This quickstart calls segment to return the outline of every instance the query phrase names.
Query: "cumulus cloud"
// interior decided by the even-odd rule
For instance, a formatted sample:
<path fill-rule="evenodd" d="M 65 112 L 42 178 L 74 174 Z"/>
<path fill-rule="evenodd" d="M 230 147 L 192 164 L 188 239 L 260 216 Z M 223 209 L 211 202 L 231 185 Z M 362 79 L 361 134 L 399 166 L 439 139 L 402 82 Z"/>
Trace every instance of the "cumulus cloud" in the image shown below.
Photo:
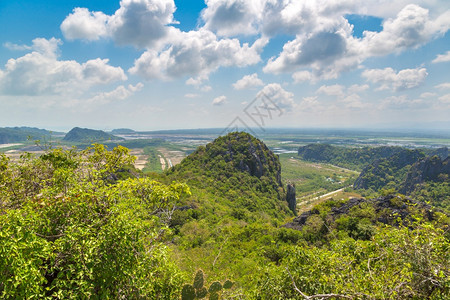
<path fill-rule="evenodd" d="M 238 90 L 249 89 L 264 85 L 263 81 L 260 79 L 259 79 L 257 74 L 256 73 L 252 73 L 254 74 L 244 76 L 243 78 L 237 81 L 233 84 L 234 89 Z"/>
<path fill-rule="evenodd" d="M 317 91 L 317 93 L 322 94 L 320 93 L 325 94 L 331 96 L 336 96 L 340 97 L 344 96 L 344 86 L 336 84 L 334 85 L 328 85 L 330 86 L 325 85 L 321 86 Z"/>
<path fill-rule="evenodd" d="M 130 70 L 133 74 L 137 74 L 147 79 L 169 79 L 186 75 L 206 77 L 220 67 L 235 66 L 240 67 L 257 63 L 262 49 L 273 36 L 280 34 L 294 37 L 283 46 L 281 53 L 269 59 L 264 68 L 264 72 L 277 74 L 291 71 L 294 82 L 315 81 L 337 78 L 341 73 L 357 68 L 365 60 L 371 57 L 397 53 L 423 45 L 435 37 L 446 33 L 450 28 L 450 10 L 446 10 L 446 6 L 438 1 L 419 0 L 410 5 L 407 0 L 392 1 L 384 0 L 380 1 L 338 0 L 327 1 L 319 0 L 302 1 L 294 0 L 205 0 L 206 7 L 201 14 L 202 26 L 198 30 L 183 32 L 171 25 L 176 23 L 173 15 L 176 9 L 174 0 L 122 0 L 119 8 L 113 15 L 107 15 L 101 12 L 92 12 L 85 8 L 77 8 L 60 24 L 65 38 L 95 40 L 101 38 L 110 38 L 116 43 L 122 45 L 133 45 L 146 50 Z M 353 27 L 346 18 L 347 14 L 369 15 L 384 18 L 381 32 L 365 31 L 362 38 L 356 38 L 353 33 Z M 227 38 L 248 35 L 261 38 L 250 47 L 236 39 Z M 446 61 L 446 56 L 439 56 L 433 62 Z"/>
<path fill-rule="evenodd" d="M 258 33 L 258 25 L 264 2 L 259 0 L 250 1 L 242 0 L 206 0 L 205 2 L 207 6 L 202 13 L 202 18 L 205 23 L 205 28 L 215 32 L 219 35 L 224 36 L 232 36 L 242 34 L 249 35 Z"/>
<path fill-rule="evenodd" d="M 367 105 L 361 101 L 361 96 L 358 94 L 368 89 L 370 87 L 367 85 L 359 85 L 355 84 L 348 87 L 342 85 L 336 84 L 334 85 L 323 85 L 317 89 L 316 94 L 323 94 L 329 96 L 336 97 L 338 101 L 345 107 L 354 109 L 358 108 L 362 108 Z"/>
<path fill-rule="evenodd" d="M 70 61 L 58 60 L 58 55 L 60 40 L 53 38 L 49 40 L 39 38 L 34 40 L 32 47 L 33 51 L 23 56 L 16 59 L 11 59 L 7 62 L 0 78 L 0 91 L 2 94 L 19 95 L 32 95 L 30 96 L 43 95 L 75 93 L 86 90 L 95 85 L 104 84 L 127 79 L 123 70 L 119 67 L 114 67 L 108 64 L 108 59 L 94 59 L 81 64 L 75 61 Z"/>
<path fill-rule="evenodd" d="M 115 89 L 113 91 L 101 93 L 86 101 L 89 104 L 106 104 L 114 101 L 123 100 L 128 98 L 134 94 L 142 89 L 144 85 L 142 83 L 138 83 L 134 86 L 130 84 L 126 87 L 122 85 L 119 86 Z"/>
<path fill-rule="evenodd" d="M 410 99 L 405 95 L 402 95 L 398 96 L 391 96 L 386 98 L 381 102 L 380 107 L 381 110 L 390 109 L 402 110 L 407 109 L 422 109 L 426 107 L 428 105 L 426 100 L 422 99 Z"/>
<path fill-rule="evenodd" d="M 122 45 L 130 44 L 142 48 L 151 46 L 167 35 L 169 28 L 167 25 L 174 24 L 173 14 L 176 8 L 173 0 L 121 0 L 120 7 L 113 15 L 106 15 L 101 12 L 91 12 L 85 8 L 75 8 L 72 13 L 67 16 L 60 26 L 64 36 L 68 39 L 76 39 L 95 40 L 105 37 L 111 37 L 117 44 Z"/>
<path fill-rule="evenodd" d="M 312 73 L 308 71 L 300 71 L 293 73 L 292 77 L 295 83 L 300 83 L 305 81 L 309 81 L 313 79 Z"/>
<path fill-rule="evenodd" d="M 450 89 L 450 82 L 446 82 L 448 83 L 442 83 L 435 86 L 435 88 L 442 89 Z"/>
<path fill-rule="evenodd" d="M 386 20 L 383 24 L 383 30 L 380 32 L 375 32 L 365 31 L 364 34 L 363 42 L 367 52 L 367 55 L 372 56 L 385 55 L 394 52 L 399 52 L 405 49 L 417 47 L 430 40 L 434 32 L 432 23 L 429 19 L 428 10 L 414 4 L 410 4 L 402 9 L 395 18 Z"/>
<path fill-rule="evenodd" d="M 215 106 L 219 106 L 223 105 L 227 103 L 227 99 L 226 96 L 222 95 L 222 96 L 217 97 L 213 99 L 212 104 L 213 105 Z"/>
<path fill-rule="evenodd" d="M 154 78 L 165 79 L 169 79 L 188 75 L 202 78 L 206 78 L 212 72 L 216 70 L 220 67 L 226 67 L 235 66 L 242 67 L 258 63 L 261 60 L 259 54 L 261 50 L 260 44 L 256 42 L 251 46 L 245 42 L 242 47 L 238 39 L 218 39 L 212 32 L 201 29 L 200 30 L 187 32 L 175 31 L 172 36 L 172 41 L 167 49 L 161 51 L 151 50 L 150 49 L 145 52 L 136 60 L 134 66 L 128 71 L 132 74 L 139 75 L 149 80 Z"/>
<path fill-rule="evenodd" d="M 397 72 L 391 68 L 386 68 L 384 69 L 372 69 L 366 70 L 361 74 L 369 81 L 380 85 L 380 90 L 384 90 L 389 89 L 396 91 L 408 89 L 416 87 L 422 84 L 425 80 L 428 74 L 426 68 L 406 69 Z"/>
<path fill-rule="evenodd" d="M 432 62 L 432 63 L 449 62 L 450 60 L 450 51 L 448 51 L 444 54 L 441 54 L 437 55 L 437 56 Z"/>
<path fill-rule="evenodd" d="M 299 35 L 293 40 L 288 42 L 283 46 L 283 50 L 278 57 L 272 57 L 263 69 L 264 72 L 277 74 L 287 72 L 294 72 L 293 78 L 295 82 L 300 82 L 308 79 L 314 82 L 323 79 L 333 79 L 338 77 L 340 73 L 357 67 L 362 60 L 360 42 L 352 36 L 352 26 L 344 19 L 340 26 L 332 31 L 322 31 L 307 35 Z"/>
<path fill-rule="evenodd" d="M 267 85 L 262 89 L 258 92 L 258 96 L 264 95 L 266 97 L 281 109 L 286 111 L 290 111 L 294 108 L 295 104 L 294 99 L 294 94 L 283 89 L 280 84 L 276 83 L 272 83 Z"/>
<path fill-rule="evenodd" d="M 107 27 L 110 17 L 101 12 L 91 12 L 86 8 L 80 8 L 78 7 L 73 10 L 73 13 L 69 14 L 62 23 L 60 27 L 65 38 L 72 40 L 77 39 L 94 40 L 98 40 L 99 38 L 108 36 L 108 31 Z"/>
<path fill-rule="evenodd" d="M 315 1 L 305 4 L 299 1 L 295 4 L 290 1 L 277 4 L 278 18 L 273 18 L 276 28 L 294 28 L 285 22 L 291 18 L 296 20 L 295 24 L 299 24 L 311 16 L 317 16 L 313 27 L 302 26 L 292 31 L 297 37 L 285 44 L 281 53 L 276 57 L 272 57 L 264 68 L 265 72 L 276 74 L 286 72 L 295 72 L 293 78 L 296 83 L 308 80 L 315 81 L 322 79 L 330 79 L 337 78 L 340 73 L 354 69 L 369 57 L 398 53 L 407 49 L 419 47 L 435 37 L 448 31 L 450 27 L 450 11 L 445 12 L 433 19 L 429 18 L 429 11 L 415 4 L 407 5 L 400 10 L 396 16 L 386 19 L 382 25 L 383 29 L 379 32 L 365 31 L 362 38 L 354 38 L 353 33 L 353 27 L 342 17 L 347 13 L 362 12 L 361 8 L 354 7 L 357 1 L 348 1 L 339 2 L 329 1 L 321 6 L 314 5 Z M 304 15 L 291 13 L 295 11 L 302 11 Z M 362 7 L 372 7 L 371 1 Z M 291 6 L 293 10 L 284 10 Z M 366 13 L 370 13 L 369 9 Z M 280 12 L 284 11 L 284 15 Z"/>
<path fill-rule="evenodd" d="M 271 58 L 264 70 L 266 72 L 277 73 L 291 71 L 303 66 L 310 66 L 314 63 L 329 63 L 338 57 L 340 57 L 345 53 L 346 47 L 345 39 L 340 35 L 336 33 L 321 32 L 307 38 L 298 38 L 285 44 L 283 47 L 283 51 L 277 59 Z"/>
<path fill-rule="evenodd" d="M 27 45 L 20 45 L 9 42 L 6 42 L 2 45 L 6 48 L 13 51 L 17 51 L 32 50 L 32 47 Z"/>

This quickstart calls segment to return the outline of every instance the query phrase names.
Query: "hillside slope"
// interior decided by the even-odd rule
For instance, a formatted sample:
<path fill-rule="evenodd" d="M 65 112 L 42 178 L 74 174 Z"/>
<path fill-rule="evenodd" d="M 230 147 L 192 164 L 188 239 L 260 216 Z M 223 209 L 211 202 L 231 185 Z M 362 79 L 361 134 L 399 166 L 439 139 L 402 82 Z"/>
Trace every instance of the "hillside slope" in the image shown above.
<path fill-rule="evenodd" d="M 112 140 L 123 140 L 123 138 L 117 137 L 111 134 L 109 134 L 101 130 L 96 130 L 84 128 L 75 127 L 68 132 L 63 139 L 64 141 L 71 142 L 98 142 Z"/>
<path fill-rule="evenodd" d="M 227 200 L 230 206 L 244 208 L 249 211 L 265 211 L 272 215 L 278 215 L 287 213 L 286 194 L 281 182 L 281 165 L 278 158 L 264 143 L 247 133 L 241 132 L 235 132 L 218 138 L 205 146 L 200 147 L 169 171 L 169 175 L 176 179 L 185 178 L 189 184 L 206 189 L 210 192 Z"/>
<path fill-rule="evenodd" d="M 51 136 L 52 132 L 42 129 L 35 128 L 29 127 L 7 127 L 5 128 L 0 128 L 0 144 L 19 142 L 27 141 L 29 139 L 33 140 L 46 138 Z"/>

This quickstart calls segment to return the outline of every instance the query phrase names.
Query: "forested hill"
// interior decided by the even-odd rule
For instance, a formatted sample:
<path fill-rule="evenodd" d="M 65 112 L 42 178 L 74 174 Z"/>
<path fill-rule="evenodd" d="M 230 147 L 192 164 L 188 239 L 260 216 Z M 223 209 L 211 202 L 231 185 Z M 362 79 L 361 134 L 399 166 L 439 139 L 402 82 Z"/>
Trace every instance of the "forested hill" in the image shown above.
<path fill-rule="evenodd" d="M 0 128 L 0 144 L 12 143 L 19 142 L 27 141 L 28 139 L 35 140 L 40 139 L 51 136 L 52 132 L 42 129 L 35 128 L 29 127 L 8 127 L 4 128 Z"/>
<path fill-rule="evenodd" d="M 263 210 L 276 215 L 286 211 L 285 192 L 281 182 L 281 165 L 278 158 L 264 143 L 247 133 L 241 132 L 235 132 L 218 138 L 205 146 L 200 147 L 181 162 L 170 170 L 169 175 L 175 178 L 185 178 L 189 184 L 205 188 L 211 192 L 232 201 L 232 206 L 245 208 L 251 211 L 258 210 Z"/>
<path fill-rule="evenodd" d="M 359 177 L 355 182 L 354 187 L 357 189 L 373 189 L 375 192 L 382 188 L 393 188 L 398 187 L 399 184 L 403 182 L 410 167 L 420 159 L 424 158 L 425 156 L 422 151 L 405 149 L 400 148 L 399 152 L 387 158 L 382 159 L 378 159 L 364 168 Z"/>
<path fill-rule="evenodd" d="M 63 139 L 64 141 L 73 142 L 99 142 L 111 140 L 122 140 L 124 139 L 107 133 L 101 130 L 96 130 L 84 128 L 75 127 L 67 133 Z"/>
<path fill-rule="evenodd" d="M 298 149 L 298 155 L 306 160 L 318 162 L 325 162 L 344 167 L 347 167 L 360 170 L 368 164 L 378 159 L 387 158 L 404 150 L 400 147 L 387 146 L 375 147 L 351 148 L 338 147 L 326 144 L 309 144 Z"/>

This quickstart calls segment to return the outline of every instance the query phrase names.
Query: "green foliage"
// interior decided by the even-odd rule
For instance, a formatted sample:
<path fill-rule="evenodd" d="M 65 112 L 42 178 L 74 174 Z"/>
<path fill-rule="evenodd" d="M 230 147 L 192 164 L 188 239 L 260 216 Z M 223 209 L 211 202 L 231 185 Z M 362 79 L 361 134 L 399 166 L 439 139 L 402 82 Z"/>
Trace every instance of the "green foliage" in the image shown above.
<path fill-rule="evenodd" d="M 364 168 L 359 177 L 355 182 L 354 187 L 357 189 L 372 189 L 376 191 L 383 189 L 387 190 L 392 188 L 399 189 L 406 179 L 408 172 L 410 169 L 412 164 L 416 163 L 420 159 L 426 157 L 421 151 L 417 150 L 402 149 L 398 152 L 387 158 L 380 159 L 375 161 Z"/>
<path fill-rule="evenodd" d="M 400 147 L 390 147 L 386 146 L 378 147 L 349 148 L 329 145 L 327 144 L 309 144 L 298 149 L 298 155 L 302 157 L 303 159 L 311 161 L 328 163 L 352 169 L 360 170 L 365 166 L 379 159 L 387 158 L 397 153 L 401 152 L 404 149 Z"/>
<path fill-rule="evenodd" d="M 182 289 L 181 298 L 182 300 L 186 300 L 203 299 L 209 294 L 209 299 L 220 299 L 220 293 L 223 288 L 228 290 L 232 288 L 233 284 L 230 280 L 225 280 L 224 286 L 218 281 L 214 281 L 208 288 L 204 287 L 204 274 L 202 270 L 198 270 L 195 275 L 194 279 L 193 284 L 185 284 Z"/>
<path fill-rule="evenodd" d="M 4 299 L 31 298 L 147 298 L 172 299 L 178 295 L 183 278 L 174 262 L 169 257 L 169 250 L 163 243 L 173 208 L 182 197 L 191 194 L 187 186 L 176 182 L 167 185 L 145 178 L 131 178 L 120 181 L 115 180 L 116 173 L 134 161 L 128 154 L 128 149 L 119 146 L 109 152 L 103 145 L 95 145 L 83 151 L 54 149 L 38 157 L 24 154 L 19 164 L 12 164 L 2 155 L 0 159 L 0 174 L 2 181 L 0 192 L 0 297 Z"/>
<path fill-rule="evenodd" d="M 196 290 L 201 289 L 203 286 L 204 280 L 203 276 L 203 272 L 204 271 L 200 270 L 196 273 L 194 280 L 194 284 L 193 285 Z"/>
<path fill-rule="evenodd" d="M 421 201 L 425 201 L 431 203 L 432 205 L 444 210 L 448 213 L 450 213 L 450 180 L 446 179 L 440 182 L 425 182 L 421 187 L 421 188 L 416 190 L 412 195 L 416 199 Z"/>
<path fill-rule="evenodd" d="M 450 244 L 441 230 L 428 223 L 416 222 L 414 230 L 404 227 L 394 229 L 389 227 L 378 229 L 372 239 L 365 241 L 348 238 L 334 240 L 327 247 L 305 246 L 295 246 L 288 249 L 289 253 L 283 261 L 280 266 L 270 265 L 260 268 L 260 274 L 256 280 L 256 287 L 249 297 L 260 299 L 296 299 L 301 297 L 293 287 L 293 280 L 305 295 L 324 294 L 338 294 L 357 299 L 445 299 L 450 291 L 449 271 L 450 263 L 449 248 Z"/>
<path fill-rule="evenodd" d="M 245 211 L 263 211 L 277 218 L 282 218 L 287 214 L 291 214 L 284 199 L 285 195 L 281 182 L 281 167 L 278 157 L 271 152 L 264 143 L 248 134 L 243 132 L 235 132 L 219 138 L 204 147 L 200 147 L 168 172 L 169 178 L 184 179 L 191 186 L 195 186 L 206 190 L 214 196 L 224 199 L 227 205 L 234 209 L 233 213 L 236 218 L 245 219 Z"/>

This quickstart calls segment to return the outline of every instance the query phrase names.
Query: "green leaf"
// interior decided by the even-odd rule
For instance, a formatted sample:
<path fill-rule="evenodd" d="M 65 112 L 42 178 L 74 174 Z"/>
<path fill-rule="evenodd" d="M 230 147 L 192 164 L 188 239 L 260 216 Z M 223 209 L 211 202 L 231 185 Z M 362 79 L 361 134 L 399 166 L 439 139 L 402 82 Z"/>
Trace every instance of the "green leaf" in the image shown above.
<path fill-rule="evenodd" d="M 222 286 L 220 282 L 216 281 L 214 282 L 213 282 L 209 288 L 209 293 L 215 293 L 221 290 L 222 290 Z"/>
<path fill-rule="evenodd" d="M 203 287 L 204 281 L 203 271 L 202 270 L 198 270 L 195 276 L 194 281 L 193 287 L 196 289 L 201 289 Z"/>
<path fill-rule="evenodd" d="M 182 295 L 181 299 L 184 300 L 191 300 L 195 299 L 195 290 L 193 286 L 188 284 L 186 284 L 185 286 L 184 284 L 182 291 Z"/>

